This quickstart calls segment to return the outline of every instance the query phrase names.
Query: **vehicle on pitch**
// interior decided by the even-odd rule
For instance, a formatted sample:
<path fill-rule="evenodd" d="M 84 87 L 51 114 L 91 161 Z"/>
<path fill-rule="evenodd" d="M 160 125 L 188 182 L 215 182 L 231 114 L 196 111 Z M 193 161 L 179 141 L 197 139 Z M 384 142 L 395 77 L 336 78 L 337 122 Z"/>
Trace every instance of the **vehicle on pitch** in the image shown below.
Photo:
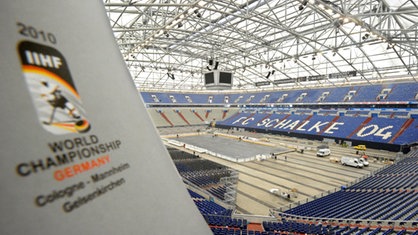
<path fill-rule="evenodd" d="M 364 165 L 363 164 L 358 158 L 352 157 L 342 157 L 341 160 L 341 164 L 344 165 L 360 168 L 363 168 Z"/>
<path fill-rule="evenodd" d="M 369 163 L 366 158 L 362 157 L 359 158 L 359 163 L 360 161 L 363 165 L 364 166 L 366 167 L 369 166 Z"/>
<path fill-rule="evenodd" d="M 353 147 L 355 148 L 353 149 L 364 151 L 366 151 L 366 145 L 358 145 Z"/>
<path fill-rule="evenodd" d="M 331 153 L 330 149 L 325 148 L 323 149 L 318 149 L 317 152 L 316 156 L 317 155 L 319 157 L 329 156 Z"/>
<path fill-rule="evenodd" d="M 328 145 L 324 144 L 324 145 L 317 146 L 317 153 L 316 155 L 320 157 L 328 156 L 332 153 L 331 152 Z"/>
<path fill-rule="evenodd" d="M 294 188 L 293 188 L 287 192 L 276 188 L 273 188 L 269 190 L 270 193 L 277 196 L 281 197 L 287 200 L 292 200 L 292 198 L 297 198 L 297 190 Z"/>

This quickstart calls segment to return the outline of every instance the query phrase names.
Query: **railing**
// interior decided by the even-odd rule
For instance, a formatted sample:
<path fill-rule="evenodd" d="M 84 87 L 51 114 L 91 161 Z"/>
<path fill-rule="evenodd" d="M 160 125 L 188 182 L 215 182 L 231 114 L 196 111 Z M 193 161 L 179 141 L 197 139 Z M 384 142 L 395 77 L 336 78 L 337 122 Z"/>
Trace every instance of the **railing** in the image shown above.
<path fill-rule="evenodd" d="M 230 176 L 221 178 L 220 183 L 224 184 L 226 188 L 225 197 L 225 202 L 232 205 L 235 205 L 236 197 L 236 191 L 238 180 L 238 172 L 232 169 L 230 169 Z"/>
<path fill-rule="evenodd" d="M 183 177 L 183 181 L 184 181 L 187 188 L 199 194 L 209 201 L 212 201 L 227 209 L 235 209 L 235 205 L 232 205 L 218 198 L 209 192 L 197 186 L 188 180 L 184 178 Z"/>
<path fill-rule="evenodd" d="M 417 225 L 417 221 L 393 220 L 372 220 L 352 218 L 333 218 L 319 217 L 299 216 L 285 213 L 273 210 L 270 210 L 270 214 L 276 218 L 279 219 L 293 220 L 294 221 L 308 223 L 318 222 L 322 224 L 328 224 L 348 226 L 360 225 L 375 226 L 387 226 L 400 229 L 400 228 L 408 230 L 416 230 Z"/>
<path fill-rule="evenodd" d="M 265 221 L 267 222 L 272 221 L 270 222 L 278 221 L 276 217 L 272 216 L 261 215 L 257 215 L 241 214 L 233 213 L 231 217 L 233 218 L 240 219 L 246 219 L 246 220 L 251 222 L 252 223 L 261 223 Z"/>

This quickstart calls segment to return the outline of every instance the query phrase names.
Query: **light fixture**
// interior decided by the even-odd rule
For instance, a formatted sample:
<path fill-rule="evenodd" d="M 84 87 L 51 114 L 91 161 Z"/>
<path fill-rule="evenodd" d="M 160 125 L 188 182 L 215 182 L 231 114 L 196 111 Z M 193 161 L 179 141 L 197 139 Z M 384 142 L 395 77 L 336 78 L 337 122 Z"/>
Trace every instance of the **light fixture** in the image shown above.
<path fill-rule="evenodd" d="M 210 58 L 209 60 L 208 58 L 208 64 L 209 64 L 206 68 L 210 71 L 212 71 L 212 69 L 215 70 L 217 70 L 219 65 L 219 62 L 214 60 L 215 59 Z"/>
<path fill-rule="evenodd" d="M 219 62 L 217 60 L 215 63 L 214 70 L 217 70 L 218 68 Z"/>
<path fill-rule="evenodd" d="M 299 5 L 299 10 L 302 11 L 304 9 L 308 2 L 308 0 L 304 0 L 300 6 Z"/>
<path fill-rule="evenodd" d="M 200 12 L 196 9 L 195 8 L 194 13 L 198 18 L 201 18 L 202 16 Z"/>
<path fill-rule="evenodd" d="M 173 80 L 175 80 L 174 74 L 169 72 L 167 72 L 167 76 Z"/>
<path fill-rule="evenodd" d="M 394 48 L 395 44 L 391 43 L 388 43 L 387 48 L 387 50 Z"/>
<path fill-rule="evenodd" d="M 368 39 L 370 35 L 367 33 L 361 38 L 364 40 Z"/>

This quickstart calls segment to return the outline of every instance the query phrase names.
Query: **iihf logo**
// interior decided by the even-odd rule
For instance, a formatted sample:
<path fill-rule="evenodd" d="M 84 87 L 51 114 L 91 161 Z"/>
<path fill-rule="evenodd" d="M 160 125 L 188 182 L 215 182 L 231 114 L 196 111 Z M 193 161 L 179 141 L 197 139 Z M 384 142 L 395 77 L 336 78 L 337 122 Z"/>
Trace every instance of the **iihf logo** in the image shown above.
<path fill-rule="evenodd" d="M 24 41 L 18 44 L 18 49 L 22 66 L 22 71 L 35 106 L 40 123 L 46 130 L 54 134 L 79 133 L 89 132 L 90 124 L 86 118 L 80 97 L 77 91 L 64 57 L 59 51 L 51 47 L 27 41 Z"/>

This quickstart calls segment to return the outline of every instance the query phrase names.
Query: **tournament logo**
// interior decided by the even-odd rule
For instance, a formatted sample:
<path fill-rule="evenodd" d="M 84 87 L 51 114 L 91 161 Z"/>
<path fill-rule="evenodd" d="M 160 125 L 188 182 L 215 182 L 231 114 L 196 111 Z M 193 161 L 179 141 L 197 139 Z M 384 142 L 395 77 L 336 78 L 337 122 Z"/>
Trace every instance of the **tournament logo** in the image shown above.
<path fill-rule="evenodd" d="M 18 44 L 18 49 L 22 66 L 22 71 L 28 88 L 37 112 L 38 118 L 43 128 L 52 133 L 58 135 L 70 133 L 82 133 L 90 131 L 90 124 L 86 118 L 80 97 L 77 91 L 64 57 L 59 51 L 51 47 L 28 41 L 23 41 Z"/>

